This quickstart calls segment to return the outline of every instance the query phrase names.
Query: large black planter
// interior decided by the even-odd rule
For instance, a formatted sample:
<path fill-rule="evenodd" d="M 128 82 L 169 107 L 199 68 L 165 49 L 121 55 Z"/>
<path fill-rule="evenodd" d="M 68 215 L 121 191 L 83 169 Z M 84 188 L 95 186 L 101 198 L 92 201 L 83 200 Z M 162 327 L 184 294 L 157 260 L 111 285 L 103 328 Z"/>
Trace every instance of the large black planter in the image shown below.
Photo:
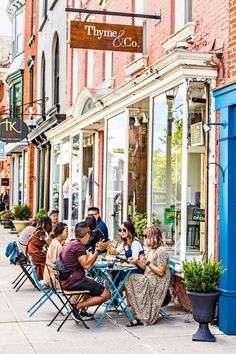
<path fill-rule="evenodd" d="M 215 338 L 209 330 L 208 323 L 211 323 L 215 317 L 215 313 L 216 305 L 221 293 L 217 292 L 213 293 L 203 293 L 187 292 L 192 304 L 192 311 L 194 320 L 199 323 L 199 327 L 197 332 L 192 336 L 192 340 L 194 341 L 215 342 Z"/>

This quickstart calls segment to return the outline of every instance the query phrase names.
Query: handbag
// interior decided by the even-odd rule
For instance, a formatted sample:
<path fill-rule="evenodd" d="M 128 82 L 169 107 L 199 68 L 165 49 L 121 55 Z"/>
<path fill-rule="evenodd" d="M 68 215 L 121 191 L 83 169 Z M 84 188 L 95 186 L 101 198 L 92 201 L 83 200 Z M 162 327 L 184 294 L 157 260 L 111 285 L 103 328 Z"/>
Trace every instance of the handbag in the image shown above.
<path fill-rule="evenodd" d="M 62 281 L 68 279 L 68 278 L 71 274 L 72 272 L 71 270 L 67 270 L 60 256 L 56 259 L 55 263 L 57 268 L 57 269 L 59 273 L 59 279 Z"/>

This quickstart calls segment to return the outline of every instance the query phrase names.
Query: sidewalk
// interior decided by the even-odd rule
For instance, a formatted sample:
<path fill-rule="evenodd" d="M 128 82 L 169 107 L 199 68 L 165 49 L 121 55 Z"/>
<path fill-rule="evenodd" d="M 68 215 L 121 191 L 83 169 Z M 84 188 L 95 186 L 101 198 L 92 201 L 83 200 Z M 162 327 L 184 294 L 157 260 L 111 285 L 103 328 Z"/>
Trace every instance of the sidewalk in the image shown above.
<path fill-rule="evenodd" d="M 190 315 L 172 305 L 164 309 L 175 318 L 173 322 L 160 317 L 156 325 L 145 327 L 126 328 L 127 319 L 112 312 L 105 318 L 100 327 L 96 327 L 94 320 L 87 323 L 91 329 L 86 329 L 72 320 L 66 322 L 59 333 L 55 330 L 58 328 L 54 325 L 47 327 L 49 321 L 55 313 L 54 309 L 51 304 L 46 303 L 33 317 L 29 318 L 27 314 L 28 308 L 39 298 L 39 294 L 28 281 L 23 286 L 17 294 L 12 288 L 11 283 L 19 272 L 19 267 L 10 264 L 4 254 L 6 245 L 11 240 L 15 239 L 17 235 L 11 235 L 0 226 L 0 353 L 22 354 L 37 353 L 49 354 L 54 353 L 107 354 L 139 353 L 146 354 L 151 353 L 182 354 L 191 352 L 191 354 L 216 353 L 232 354 L 236 352 L 236 336 L 226 336 L 215 326 L 211 326 L 211 330 L 216 336 L 216 343 L 202 343 L 192 342 L 192 334 L 196 332 L 197 325 Z"/>

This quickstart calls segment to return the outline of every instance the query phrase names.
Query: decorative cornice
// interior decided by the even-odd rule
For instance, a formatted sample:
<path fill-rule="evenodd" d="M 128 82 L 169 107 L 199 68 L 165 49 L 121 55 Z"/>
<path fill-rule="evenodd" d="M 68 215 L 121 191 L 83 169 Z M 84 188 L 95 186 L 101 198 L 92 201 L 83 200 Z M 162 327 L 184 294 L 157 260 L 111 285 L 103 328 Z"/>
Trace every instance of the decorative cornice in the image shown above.
<path fill-rule="evenodd" d="M 25 5 L 25 0 L 9 0 L 9 2 L 7 8 L 8 15 L 11 19 L 12 17 L 16 11 Z"/>
<path fill-rule="evenodd" d="M 24 70 L 20 69 L 16 71 L 7 76 L 6 80 L 5 80 L 8 86 L 11 86 L 12 83 L 16 81 L 23 80 L 23 78 Z"/>

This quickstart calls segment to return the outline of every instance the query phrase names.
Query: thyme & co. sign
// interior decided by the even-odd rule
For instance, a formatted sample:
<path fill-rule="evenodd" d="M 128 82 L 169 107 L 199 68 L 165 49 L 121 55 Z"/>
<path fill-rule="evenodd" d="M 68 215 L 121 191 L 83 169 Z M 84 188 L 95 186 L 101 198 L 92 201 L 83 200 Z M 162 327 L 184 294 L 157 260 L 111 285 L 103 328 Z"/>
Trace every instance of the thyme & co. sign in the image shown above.
<path fill-rule="evenodd" d="M 4 119 L 0 119 L 0 140 L 4 142 L 11 143 L 13 143 L 18 142 L 22 140 L 27 136 L 29 132 L 28 125 L 22 120 L 20 119 L 6 118 Z"/>
<path fill-rule="evenodd" d="M 132 26 L 116 24 L 104 23 L 87 22 L 75 21 L 71 21 L 70 26 L 70 47 L 73 48 L 94 49 L 99 50 L 117 51 L 128 52 L 133 52 L 142 53 L 143 49 L 143 26 Z"/>

